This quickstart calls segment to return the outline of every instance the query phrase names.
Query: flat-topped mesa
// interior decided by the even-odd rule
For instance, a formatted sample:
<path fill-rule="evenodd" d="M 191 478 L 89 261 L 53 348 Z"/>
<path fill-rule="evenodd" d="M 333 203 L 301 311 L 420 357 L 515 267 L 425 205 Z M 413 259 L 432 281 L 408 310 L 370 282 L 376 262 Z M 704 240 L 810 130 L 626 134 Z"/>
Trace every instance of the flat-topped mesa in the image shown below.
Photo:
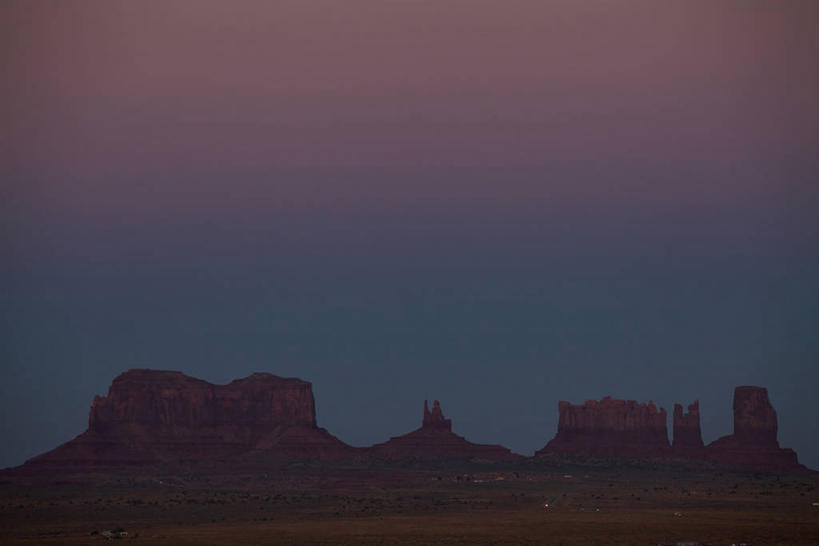
<path fill-rule="evenodd" d="M 424 414 L 421 427 L 407 434 L 392 438 L 386 442 L 372 446 L 368 451 L 374 458 L 393 460 L 416 459 L 434 460 L 439 459 L 483 459 L 496 460 L 518 458 L 508 449 L 499 445 L 474 444 L 451 431 L 451 420 L 444 418 L 439 402 L 436 399 L 430 412 L 427 401 L 424 402 Z"/>
<path fill-rule="evenodd" d="M 138 369 L 126 372 L 114 379 L 106 397 L 95 397 L 89 416 L 89 429 L 99 432 L 142 426 L 170 432 L 174 429 L 232 426 L 264 429 L 273 426 L 316 426 L 314 402 L 311 383 L 293 378 L 283 378 L 267 373 L 255 373 L 246 378 L 236 380 L 226 385 L 216 385 L 185 375 L 180 372 Z"/>
<path fill-rule="evenodd" d="M 670 450 L 667 432 L 667 414 L 665 409 L 656 407 L 652 401 L 647 404 L 629 400 L 616 400 L 607 396 L 600 401 L 588 400 L 582 405 L 573 405 L 565 401 L 559 401 L 559 421 L 557 435 L 542 449 L 538 451 L 536 455 L 551 453 L 570 453 L 606 457 L 652 458 L 669 456 Z"/>
<path fill-rule="evenodd" d="M 797 455 L 793 450 L 780 448 L 777 438 L 777 416 L 769 400 L 767 389 L 754 386 L 740 386 L 735 389 L 733 402 L 734 422 L 734 433 L 720 438 L 707 446 L 706 457 L 733 467 L 755 470 L 781 472 L 800 472 L 806 470 L 804 466 L 798 463 Z"/>
<path fill-rule="evenodd" d="M 422 428 L 431 428 L 451 431 L 451 420 L 444 417 L 438 400 L 434 400 L 431 413 L 428 407 L 428 403 L 426 399 L 424 402 L 424 415 L 422 423 Z"/>
<path fill-rule="evenodd" d="M 217 385 L 173 371 L 137 369 L 127 371 L 114 379 L 105 397 L 96 396 L 90 409 L 88 430 L 73 440 L 47 453 L 31 459 L 31 463 L 126 464 L 163 461 L 233 457 L 252 450 L 291 456 L 315 457 L 334 456 L 351 449 L 316 424 L 315 407 L 311 383 L 295 378 L 283 378 L 267 373 L 256 373 L 225 385 Z"/>
<path fill-rule="evenodd" d="M 674 404 L 673 427 L 673 440 L 672 449 L 674 457 L 683 458 L 699 458 L 704 456 L 704 445 L 701 434 L 699 408 L 699 402 L 698 400 L 688 406 L 687 413 L 683 413 L 683 406 L 679 404 Z"/>

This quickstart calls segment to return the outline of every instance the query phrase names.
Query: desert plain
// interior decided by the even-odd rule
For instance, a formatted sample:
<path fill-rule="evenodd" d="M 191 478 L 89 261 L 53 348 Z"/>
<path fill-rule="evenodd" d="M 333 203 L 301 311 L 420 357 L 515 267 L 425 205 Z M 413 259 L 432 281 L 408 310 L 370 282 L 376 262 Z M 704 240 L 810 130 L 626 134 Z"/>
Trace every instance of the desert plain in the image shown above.
<path fill-rule="evenodd" d="M 819 476 L 815 473 L 787 475 L 731 471 L 707 464 L 683 466 L 662 462 L 553 456 L 500 462 L 476 461 L 366 463 L 296 462 L 266 469 L 264 462 L 241 465 L 171 465 L 50 475 L 6 472 L 0 480 L 0 544 L 95 544 L 112 540 L 136 544 L 590 544 L 748 544 L 819 544 Z"/>

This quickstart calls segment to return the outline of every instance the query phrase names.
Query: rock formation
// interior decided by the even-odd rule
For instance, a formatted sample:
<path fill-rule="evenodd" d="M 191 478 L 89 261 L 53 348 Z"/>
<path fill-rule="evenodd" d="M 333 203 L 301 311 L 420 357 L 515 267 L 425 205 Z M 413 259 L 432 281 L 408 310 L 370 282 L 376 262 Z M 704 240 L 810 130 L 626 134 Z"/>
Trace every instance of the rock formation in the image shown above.
<path fill-rule="evenodd" d="M 427 429 L 440 429 L 448 431 L 451 431 L 451 420 L 444 418 L 439 401 L 435 400 L 433 404 L 433 409 L 430 413 L 426 399 L 424 402 L 424 415 L 422 423 L 422 428 Z"/>
<path fill-rule="evenodd" d="M 451 431 L 451 420 L 444 418 L 439 402 L 436 399 L 430 412 L 427 401 L 424 402 L 424 415 L 421 428 L 401 436 L 395 437 L 384 443 L 375 445 L 369 448 L 370 455 L 376 458 L 392 460 L 415 459 L 431 460 L 442 459 L 484 459 L 497 460 L 517 458 L 509 449 L 499 445 L 474 444 Z"/>
<path fill-rule="evenodd" d="M 761 387 L 747 386 L 740 386 L 735 389 L 733 402 L 734 422 L 734 435 L 737 440 L 750 445 L 765 445 L 778 447 L 777 434 L 777 415 L 769 400 L 767 389 Z"/>
<path fill-rule="evenodd" d="M 753 386 L 740 386 L 735 389 L 733 405 L 734 419 L 734 433 L 720 438 L 707 446 L 706 457 L 729 466 L 753 470 L 781 472 L 804 471 L 805 467 L 798 463 L 797 456 L 793 450 L 780 448 L 777 439 L 777 416 L 768 398 L 767 389 Z"/>
<path fill-rule="evenodd" d="M 699 410 L 699 402 L 698 400 L 688 406 L 687 413 L 684 413 L 682 405 L 678 404 L 674 404 L 673 427 L 673 436 L 672 453 L 675 458 L 691 459 L 702 458 L 705 454 L 704 445 L 701 434 Z"/>
<path fill-rule="evenodd" d="M 507 459 L 520 457 L 502 446 L 475 444 L 452 432 L 452 421 L 445 418 L 437 399 L 431 409 L 425 400 L 421 428 L 370 448 L 352 448 L 317 426 L 311 383 L 261 372 L 225 385 L 216 385 L 173 371 L 139 369 L 127 371 L 114 379 L 106 397 L 96 396 L 90 409 L 88 429 L 71 441 L 28 461 L 22 468 L 37 471 L 45 464 L 57 468 L 131 465 L 167 462 L 202 461 L 268 465 L 295 459 L 363 459 L 367 457 L 390 460 Z M 647 404 L 606 397 L 599 401 L 590 400 L 579 406 L 561 400 L 557 435 L 535 454 L 568 453 L 602 457 L 708 459 L 730 467 L 757 471 L 806 472 L 793 450 L 780 448 L 777 439 L 777 417 L 764 387 L 738 386 L 734 394 L 734 432 L 703 447 L 698 400 L 688 406 L 686 413 L 681 405 L 675 403 L 673 425 L 674 436 L 673 447 L 668 443 L 666 410 Z"/>
<path fill-rule="evenodd" d="M 138 369 L 127 371 L 114 379 L 106 397 L 95 397 L 90 412 L 88 430 L 73 440 L 51 451 L 30 460 L 28 464 L 127 464 L 169 461 L 229 458 L 252 451 L 262 451 L 279 455 L 314 458 L 339 456 L 353 449 L 317 426 L 311 383 L 297 379 L 279 377 L 265 373 L 257 373 L 226 385 L 216 385 L 173 371 Z"/>
<path fill-rule="evenodd" d="M 559 421 L 557 435 L 542 449 L 535 454 L 568 453 L 607 457 L 653 458 L 669 456 L 670 450 L 667 433 L 667 415 L 665 409 L 658 410 L 652 401 L 646 404 L 634 401 L 616 400 L 606 396 L 601 401 L 589 400 L 582 405 L 574 405 L 564 401 L 559 401 Z"/>

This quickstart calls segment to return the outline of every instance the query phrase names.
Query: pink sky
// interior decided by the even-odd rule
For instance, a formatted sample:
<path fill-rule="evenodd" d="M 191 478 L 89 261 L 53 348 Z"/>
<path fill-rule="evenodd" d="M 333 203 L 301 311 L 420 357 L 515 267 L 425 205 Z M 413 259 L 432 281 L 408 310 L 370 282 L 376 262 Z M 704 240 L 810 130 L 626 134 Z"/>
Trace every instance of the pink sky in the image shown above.
<path fill-rule="evenodd" d="M 13 3 L 7 14 L 11 101 L 4 101 L 13 135 L 16 181 L 39 209 L 55 209 L 79 220 L 102 209 L 136 215 L 210 213 L 225 207 L 242 214 L 250 210 L 403 210 L 410 208 L 529 211 L 558 206 L 566 211 L 651 205 L 683 206 L 778 201 L 805 188 L 785 175 L 789 165 L 811 160 L 819 132 L 816 12 L 809 3 L 709 2 L 502 2 L 466 1 L 354 2 L 133 2 Z M 469 168 L 501 172 L 488 180 L 470 180 Z M 502 175 L 508 169 L 526 170 L 528 177 Z M 466 169 L 463 180 L 449 168 Z"/>

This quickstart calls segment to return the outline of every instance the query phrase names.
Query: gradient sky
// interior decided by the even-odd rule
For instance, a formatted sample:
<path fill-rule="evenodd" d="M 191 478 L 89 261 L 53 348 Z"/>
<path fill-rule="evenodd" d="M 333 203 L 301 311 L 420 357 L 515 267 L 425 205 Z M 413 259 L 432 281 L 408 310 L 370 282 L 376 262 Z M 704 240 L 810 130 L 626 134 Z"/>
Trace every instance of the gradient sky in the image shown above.
<path fill-rule="evenodd" d="M 778 412 L 781 445 L 796 449 L 802 462 L 819 469 L 819 61 L 819 5 L 813 1 L 548 2 L 531 0 L 167 1 L 6 1 L 0 7 L 0 385 L 0 467 L 18 464 L 83 432 L 92 398 L 129 367 L 175 369 L 220 384 L 259 370 L 313 381 L 319 424 L 352 445 L 369 445 L 418 427 L 424 398 L 439 399 L 456 432 L 476 442 L 500 443 L 526 455 L 543 446 L 556 432 L 558 400 L 580 401 L 609 395 L 666 406 L 700 399 L 705 442 L 731 432 L 731 397 L 735 385 L 765 385 Z"/>

